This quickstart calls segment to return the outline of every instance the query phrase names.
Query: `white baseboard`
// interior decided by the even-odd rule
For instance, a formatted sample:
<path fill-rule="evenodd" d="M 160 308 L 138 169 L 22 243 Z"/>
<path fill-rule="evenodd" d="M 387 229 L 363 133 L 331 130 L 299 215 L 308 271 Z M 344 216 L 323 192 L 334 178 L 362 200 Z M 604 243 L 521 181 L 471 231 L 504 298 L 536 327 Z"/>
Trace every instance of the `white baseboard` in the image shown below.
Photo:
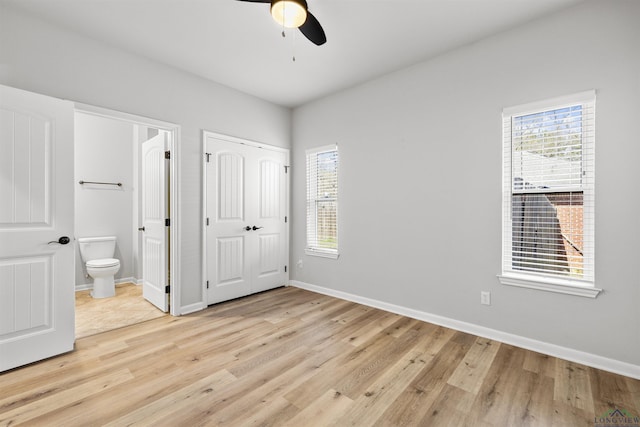
<path fill-rule="evenodd" d="M 198 311 L 199 311 L 203 310 L 207 308 L 207 305 L 201 302 L 197 302 L 199 303 L 196 303 L 180 307 L 180 312 L 175 314 L 178 315 L 184 315 Z"/>
<path fill-rule="evenodd" d="M 133 277 L 129 277 L 125 278 L 115 279 L 115 283 L 116 285 L 124 283 L 131 283 L 135 284 L 137 283 L 137 279 Z"/>
<path fill-rule="evenodd" d="M 354 302 L 412 318 L 446 327 L 519 347 L 607 371 L 637 379 L 640 379 L 640 366 L 609 358 L 520 336 L 489 328 L 445 317 L 396 305 L 344 292 L 318 286 L 299 281 L 291 280 L 290 285 L 318 293 Z"/>
<path fill-rule="evenodd" d="M 115 284 L 116 285 L 124 283 L 132 283 L 140 285 L 143 282 L 133 277 L 126 277 L 128 278 L 124 278 L 116 279 L 114 280 Z M 89 290 L 93 289 L 93 283 L 84 283 L 86 284 L 77 285 L 75 286 L 75 290 L 76 292 L 85 290 Z"/>

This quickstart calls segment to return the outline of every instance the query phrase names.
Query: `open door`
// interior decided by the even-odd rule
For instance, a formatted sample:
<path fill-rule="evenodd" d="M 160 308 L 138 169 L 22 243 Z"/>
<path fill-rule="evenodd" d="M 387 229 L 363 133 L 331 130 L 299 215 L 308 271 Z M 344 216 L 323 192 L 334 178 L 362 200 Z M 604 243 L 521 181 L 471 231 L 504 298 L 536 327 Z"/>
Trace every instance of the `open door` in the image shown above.
<path fill-rule="evenodd" d="M 73 103 L 4 86 L 0 87 L 0 372 L 73 350 L 75 337 L 74 274 L 73 123 Z"/>
<path fill-rule="evenodd" d="M 142 251 L 143 297 L 166 313 L 169 307 L 169 302 L 167 264 L 167 242 L 168 218 L 166 206 L 167 192 L 167 185 L 165 151 L 167 145 L 166 140 L 167 132 L 162 132 L 142 144 L 142 226 L 140 230 L 143 234 Z"/>

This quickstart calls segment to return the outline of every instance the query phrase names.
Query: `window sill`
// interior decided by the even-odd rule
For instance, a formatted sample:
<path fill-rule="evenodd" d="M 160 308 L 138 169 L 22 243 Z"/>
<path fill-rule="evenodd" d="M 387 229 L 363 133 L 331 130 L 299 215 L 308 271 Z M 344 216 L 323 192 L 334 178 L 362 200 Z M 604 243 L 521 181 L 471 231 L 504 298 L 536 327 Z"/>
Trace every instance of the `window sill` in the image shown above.
<path fill-rule="evenodd" d="M 305 254 L 310 256 L 314 256 L 332 259 L 337 259 L 339 258 L 339 254 L 335 251 L 324 251 L 309 249 L 305 249 Z"/>
<path fill-rule="evenodd" d="M 498 278 L 502 285 L 506 285 L 546 291 L 565 294 L 592 298 L 596 298 L 603 290 L 587 285 L 580 285 L 575 282 L 560 279 L 546 278 L 545 279 L 524 275 L 506 273 L 508 274 L 498 275 Z"/>

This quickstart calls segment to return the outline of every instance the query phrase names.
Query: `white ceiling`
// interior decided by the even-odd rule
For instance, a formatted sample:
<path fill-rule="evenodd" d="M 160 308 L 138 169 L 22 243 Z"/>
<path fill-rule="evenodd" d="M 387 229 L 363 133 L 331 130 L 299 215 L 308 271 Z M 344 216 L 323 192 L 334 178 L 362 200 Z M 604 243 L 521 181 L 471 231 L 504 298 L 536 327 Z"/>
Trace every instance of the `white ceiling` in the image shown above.
<path fill-rule="evenodd" d="M 281 37 L 281 29 L 270 17 L 268 4 L 242 2 L 235 0 L 0 0 L 1 2 L 106 43 L 231 87 L 286 107 L 294 107 L 326 95 L 421 61 L 582 1 L 576 0 L 308 0 L 309 9 L 321 23 L 327 35 L 328 42 L 322 46 L 313 45 L 298 30 L 288 30 L 286 38 Z"/>

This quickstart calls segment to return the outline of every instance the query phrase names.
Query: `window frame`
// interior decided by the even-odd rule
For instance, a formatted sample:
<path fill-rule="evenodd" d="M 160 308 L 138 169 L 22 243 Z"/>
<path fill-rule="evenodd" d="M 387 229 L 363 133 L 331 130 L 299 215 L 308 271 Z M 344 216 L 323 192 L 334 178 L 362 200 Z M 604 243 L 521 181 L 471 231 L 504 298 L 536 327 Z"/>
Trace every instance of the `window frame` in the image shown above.
<path fill-rule="evenodd" d="M 505 108 L 502 113 L 503 136 L 502 189 L 503 193 L 502 208 L 502 240 L 501 273 L 497 276 L 501 284 L 585 297 L 595 298 L 603 290 L 595 287 L 595 226 L 594 221 L 595 205 L 593 201 L 595 187 L 594 183 L 595 169 L 594 165 L 595 141 L 595 89 L 571 95 Z M 573 278 L 558 274 L 531 272 L 514 269 L 512 264 L 513 252 L 512 235 L 513 231 L 512 204 L 514 194 L 524 194 L 513 189 L 513 174 L 512 155 L 513 151 L 512 126 L 513 118 L 556 110 L 578 105 L 590 112 L 583 114 L 581 142 L 582 157 L 581 162 L 583 174 L 580 188 L 584 198 L 591 201 L 583 205 L 583 234 L 585 251 L 584 260 L 591 266 L 585 278 Z M 586 161 L 588 155 L 592 157 Z"/>
<path fill-rule="evenodd" d="M 307 255 L 333 259 L 339 259 L 339 253 L 338 205 L 339 193 L 339 155 L 337 143 L 306 150 L 306 227 L 306 235 L 305 254 Z M 317 224 L 317 205 L 318 201 L 327 200 L 329 199 L 311 198 L 312 191 L 311 187 L 315 185 L 317 189 L 318 174 L 316 169 L 315 176 L 311 177 L 311 171 L 309 170 L 310 160 L 312 156 L 317 159 L 318 155 L 332 152 L 336 152 L 336 184 L 337 186 L 335 199 L 331 199 L 335 202 L 336 210 L 336 218 L 335 222 L 336 236 L 336 249 L 324 248 L 312 244 L 312 240 L 317 242 L 318 238 L 316 225 L 311 229 L 310 224 Z M 313 204 L 314 208 L 310 209 Z"/>

